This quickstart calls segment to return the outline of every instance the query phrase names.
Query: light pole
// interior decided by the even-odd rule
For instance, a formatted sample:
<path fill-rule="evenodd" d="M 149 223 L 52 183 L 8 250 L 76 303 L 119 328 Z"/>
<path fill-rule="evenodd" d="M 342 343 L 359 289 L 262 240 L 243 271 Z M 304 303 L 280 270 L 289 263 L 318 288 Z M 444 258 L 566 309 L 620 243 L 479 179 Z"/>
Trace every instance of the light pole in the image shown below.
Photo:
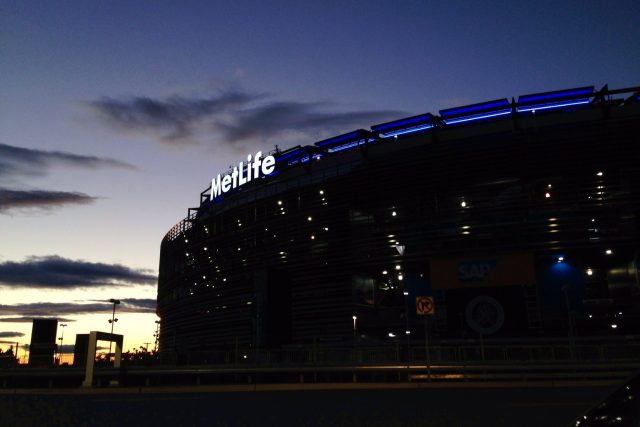
<path fill-rule="evenodd" d="M 111 324 L 111 334 L 112 336 L 113 335 L 114 325 L 118 320 L 115 316 L 116 305 L 120 304 L 120 301 L 116 299 L 110 299 L 109 302 L 113 304 L 113 306 L 112 319 L 109 319 L 109 323 Z M 109 356 L 108 356 L 110 359 L 110 356 L 112 348 L 113 337 L 111 336 L 110 339 Z"/>
<path fill-rule="evenodd" d="M 411 332 L 409 327 L 408 306 L 408 298 L 409 294 L 408 290 L 404 289 L 403 294 L 405 298 L 405 315 L 406 325 L 405 332 L 407 343 L 407 360 L 411 360 L 410 337 Z"/>
<path fill-rule="evenodd" d="M 64 328 L 68 325 L 66 324 L 60 324 L 61 329 L 62 327 L 61 337 L 59 338 L 60 344 L 60 348 L 58 352 L 60 361 L 61 364 L 62 362 L 62 358 L 63 350 L 62 352 L 64 333 Z"/>
<path fill-rule="evenodd" d="M 352 316 L 353 324 L 353 359 L 355 363 L 355 361 L 357 357 L 356 351 L 357 331 L 357 327 L 356 323 L 357 321 L 357 317 L 355 314 Z"/>

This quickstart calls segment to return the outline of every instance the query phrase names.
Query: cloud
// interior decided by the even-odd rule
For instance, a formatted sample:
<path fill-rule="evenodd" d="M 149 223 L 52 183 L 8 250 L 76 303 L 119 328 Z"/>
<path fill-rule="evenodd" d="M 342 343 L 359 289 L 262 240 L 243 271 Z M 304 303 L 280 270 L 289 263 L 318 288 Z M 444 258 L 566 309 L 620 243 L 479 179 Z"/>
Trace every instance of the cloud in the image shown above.
<path fill-rule="evenodd" d="M 160 133 L 163 141 L 170 142 L 183 141 L 189 138 L 206 118 L 228 112 L 248 104 L 264 96 L 259 94 L 250 94 L 239 91 L 225 91 L 215 96 L 204 98 L 190 98 L 175 96 L 162 100 L 140 96 L 122 100 L 106 97 L 89 103 L 90 107 L 106 122 L 122 129 L 133 130 L 151 131 Z"/>
<path fill-rule="evenodd" d="M 0 214 L 5 213 L 11 210 L 18 210 L 33 209 L 48 210 L 68 205 L 89 204 L 95 202 L 97 198 L 78 192 L 53 191 L 41 190 L 16 190 L 0 188 Z"/>
<path fill-rule="evenodd" d="M 32 323 L 34 318 L 35 317 L 0 317 L 0 322 L 9 323 Z M 58 316 L 57 320 L 60 322 L 66 323 L 71 322 L 75 322 L 76 320 L 75 319 L 65 318 L 59 318 Z"/>
<path fill-rule="evenodd" d="M 317 135 L 324 133 L 338 132 L 357 127 L 366 127 L 393 117 L 398 117 L 407 114 L 402 112 L 390 110 L 350 112 L 333 112 L 323 111 L 331 105 L 324 103 L 280 102 L 272 102 L 255 108 L 239 112 L 231 122 L 217 124 L 224 134 L 225 139 L 231 142 L 237 142 L 251 140 L 265 140 L 275 137 L 288 131 L 293 131 Z"/>
<path fill-rule="evenodd" d="M 133 285 L 155 285 L 157 278 L 146 270 L 137 270 L 118 264 L 95 263 L 81 260 L 73 260 L 55 256 L 46 256 L 44 257 L 30 257 L 20 262 L 8 261 L 0 264 L 0 287 L 5 286 L 28 288 L 64 288 L 69 289 L 80 288 Z"/>
<path fill-rule="evenodd" d="M 136 97 L 123 99 L 105 98 L 91 102 L 90 106 L 99 118 L 119 129 L 148 132 L 154 135 L 160 135 L 160 142 L 176 145 L 192 141 L 192 137 L 202 133 L 220 143 L 233 144 L 244 142 L 262 143 L 289 135 L 293 132 L 298 137 L 309 139 L 364 127 L 394 118 L 406 116 L 406 112 L 390 110 L 339 111 L 335 104 L 328 102 L 301 102 L 295 101 L 267 100 L 264 94 L 254 94 L 237 91 L 231 91 L 207 98 L 191 98 L 176 96 L 165 99 L 155 99 L 148 97 Z"/>
<path fill-rule="evenodd" d="M 0 338 L 8 338 L 21 337 L 25 336 L 25 334 L 20 332 L 10 331 L 6 332 L 0 332 Z"/>
<path fill-rule="evenodd" d="M 50 303 L 44 302 L 9 305 L 4 305 L 0 304 L 0 315 L 5 316 L 42 317 L 48 317 L 55 318 L 59 316 L 78 315 L 101 313 L 111 313 L 113 308 L 113 304 L 107 301 L 102 302 L 84 303 Z M 155 313 L 155 300 L 149 299 L 123 299 L 117 309 L 117 313 Z"/>
<path fill-rule="evenodd" d="M 0 143 L 0 178 L 12 176 L 42 176 L 46 174 L 50 168 L 57 165 L 84 168 L 112 167 L 130 169 L 136 168 L 128 163 L 113 159 L 93 156 L 87 156 L 58 151 L 48 151 L 18 147 Z"/>

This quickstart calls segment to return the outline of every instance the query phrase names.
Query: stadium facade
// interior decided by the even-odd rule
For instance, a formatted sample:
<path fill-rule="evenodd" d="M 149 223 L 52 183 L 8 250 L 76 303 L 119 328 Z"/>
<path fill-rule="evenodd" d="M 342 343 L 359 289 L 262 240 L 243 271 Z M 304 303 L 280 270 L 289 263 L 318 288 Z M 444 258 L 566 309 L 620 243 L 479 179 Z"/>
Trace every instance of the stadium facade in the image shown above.
<path fill-rule="evenodd" d="M 435 338 L 565 336 L 571 327 L 577 335 L 629 334 L 639 332 L 640 152 L 640 87 L 615 90 L 606 88 L 587 87 L 501 99 L 380 124 L 305 146 L 249 156 L 235 168 L 212 179 L 212 186 L 200 193 L 200 204 L 168 232 L 161 245 L 158 297 L 158 311 L 161 317 L 160 351 L 183 353 L 230 348 L 278 348 L 321 341 L 338 344 L 389 342 L 389 334 L 423 336 L 423 316 L 416 316 L 416 298 L 433 296 L 436 311 L 429 319 Z"/>

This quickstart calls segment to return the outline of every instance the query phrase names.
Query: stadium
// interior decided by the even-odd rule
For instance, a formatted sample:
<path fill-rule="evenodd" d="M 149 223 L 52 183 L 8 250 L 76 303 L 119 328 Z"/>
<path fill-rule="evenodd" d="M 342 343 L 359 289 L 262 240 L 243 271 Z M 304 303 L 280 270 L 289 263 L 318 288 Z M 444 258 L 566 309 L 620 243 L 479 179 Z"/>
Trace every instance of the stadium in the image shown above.
<path fill-rule="evenodd" d="M 273 349 L 322 343 L 335 346 L 388 344 L 395 337 L 458 339 L 481 337 L 501 339 L 640 333 L 640 292 L 638 270 L 640 263 L 640 87 L 612 90 L 584 87 L 494 100 L 379 124 L 304 146 L 249 155 L 226 173 L 215 173 L 209 187 L 200 193 L 200 204 L 166 234 L 161 245 L 157 310 L 161 318 L 159 353 L 186 354 L 221 349 Z M 432 314 L 417 314 L 417 303 L 430 296 Z"/>

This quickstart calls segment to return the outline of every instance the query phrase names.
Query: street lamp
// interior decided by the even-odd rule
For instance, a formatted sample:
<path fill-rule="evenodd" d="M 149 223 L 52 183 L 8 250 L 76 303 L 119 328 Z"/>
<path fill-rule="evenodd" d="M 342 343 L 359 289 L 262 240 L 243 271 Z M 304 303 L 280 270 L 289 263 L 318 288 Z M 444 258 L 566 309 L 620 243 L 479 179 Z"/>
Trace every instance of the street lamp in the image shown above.
<path fill-rule="evenodd" d="M 116 299 L 110 299 L 109 302 L 113 304 L 113 306 L 112 319 L 109 319 L 109 323 L 111 324 L 111 334 L 112 336 L 113 335 L 114 325 L 118 320 L 115 316 L 116 305 L 120 304 L 120 301 Z M 112 347 L 113 337 L 111 336 L 110 338 L 109 357 L 108 355 L 109 358 L 111 353 Z"/>
<path fill-rule="evenodd" d="M 61 329 L 62 327 L 61 337 L 59 338 L 60 344 L 60 348 L 58 352 L 60 363 L 62 362 L 62 350 L 64 334 L 64 328 L 68 325 L 66 324 L 60 324 Z"/>
<path fill-rule="evenodd" d="M 405 298 L 405 315 L 406 325 L 405 332 L 407 344 L 407 360 L 410 360 L 411 356 L 410 341 L 410 337 L 411 331 L 409 325 L 409 320 L 408 313 L 409 315 L 408 301 L 409 291 L 405 288 L 406 289 L 402 292 Z"/>

